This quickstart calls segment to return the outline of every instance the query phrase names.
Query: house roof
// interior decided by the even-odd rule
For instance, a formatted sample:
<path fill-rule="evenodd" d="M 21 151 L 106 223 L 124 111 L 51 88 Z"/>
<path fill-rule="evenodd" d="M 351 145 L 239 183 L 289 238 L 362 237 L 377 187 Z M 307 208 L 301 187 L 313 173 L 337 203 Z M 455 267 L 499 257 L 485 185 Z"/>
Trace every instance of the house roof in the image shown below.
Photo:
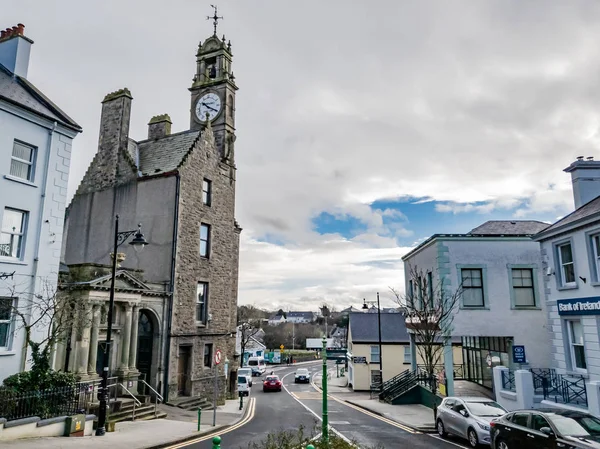
<path fill-rule="evenodd" d="M 173 134 L 157 139 L 147 140 L 138 142 L 137 146 L 139 150 L 139 169 L 142 173 L 142 176 L 146 176 L 173 171 L 178 168 L 200 135 L 200 131 L 186 131 Z"/>
<path fill-rule="evenodd" d="M 550 226 L 550 224 L 534 220 L 491 220 L 482 224 L 471 230 L 468 234 L 475 235 L 534 235 Z"/>
<path fill-rule="evenodd" d="M 362 313 L 349 313 L 349 325 L 353 343 L 373 343 L 379 341 L 378 324 L 378 314 Z M 387 314 L 381 314 L 381 336 L 382 343 L 406 343 L 410 341 L 408 332 L 406 328 L 404 315 L 400 314 L 391 313 Z"/>
<path fill-rule="evenodd" d="M 269 319 L 269 321 L 271 321 L 280 320 L 284 318 L 283 315 L 274 314 L 276 315 L 272 315 Z"/>
<path fill-rule="evenodd" d="M 26 79 L 12 73 L 2 65 L 0 63 L 0 99 L 4 100 L 50 120 L 58 122 L 65 126 L 78 132 L 82 131 L 81 127 L 30 82 Z"/>
<path fill-rule="evenodd" d="M 575 225 L 579 222 L 596 215 L 600 215 L 600 195 L 594 199 L 580 207 L 571 213 L 559 220 L 543 230 L 533 238 L 536 240 L 543 240 L 545 236 L 555 231 Z"/>
<path fill-rule="evenodd" d="M 301 318 L 310 319 L 310 320 L 314 319 L 315 313 L 313 312 L 292 312 L 292 311 L 287 313 L 287 318 L 289 319 L 290 317 L 295 318 Z"/>

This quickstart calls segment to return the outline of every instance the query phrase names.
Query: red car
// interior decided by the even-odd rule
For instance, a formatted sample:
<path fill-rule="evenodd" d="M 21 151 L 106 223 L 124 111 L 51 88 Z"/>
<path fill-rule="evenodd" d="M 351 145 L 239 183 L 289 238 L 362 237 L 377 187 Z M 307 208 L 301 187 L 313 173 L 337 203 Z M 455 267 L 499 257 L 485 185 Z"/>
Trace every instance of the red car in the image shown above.
<path fill-rule="evenodd" d="M 279 393 L 282 389 L 282 383 L 278 376 L 272 375 L 268 375 L 263 383 L 263 392 L 272 391 L 279 391 Z"/>

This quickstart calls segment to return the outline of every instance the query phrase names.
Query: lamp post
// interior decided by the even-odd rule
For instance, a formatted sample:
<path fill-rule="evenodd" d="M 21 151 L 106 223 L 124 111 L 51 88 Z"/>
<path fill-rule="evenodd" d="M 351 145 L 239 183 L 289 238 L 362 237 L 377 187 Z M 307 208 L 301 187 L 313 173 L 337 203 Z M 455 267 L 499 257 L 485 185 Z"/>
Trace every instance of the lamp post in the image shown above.
<path fill-rule="evenodd" d="M 378 325 L 378 336 L 379 352 L 379 356 L 380 360 L 379 361 L 381 380 L 379 388 L 381 392 L 383 384 L 383 371 L 382 352 L 382 348 L 381 325 L 381 312 L 380 305 L 379 292 L 377 292 L 377 301 L 367 301 L 365 297 L 363 300 L 363 309 L 368 309 L 367 303 L 372 304 L 377 303 Z"/>
<path fill-rule="evenodd" d="M 115 216 L 115 225 L 112 266 L 112 271 L 107 319 L 107 330 L 106 339 L 103 357 L 103 367 L 99 398 L 100 402 L 99 409 L 98 425 L 96 431 L 96 436 L 101 436 L 105 434 L 105 428 L 108 403 L 108 378 L 112 332 L 114 300 L 116 270 L 117 266 L 117 249 L 122 244 L 130 237 L 135 234 L 134 238 L 130 243 L 136 251 L 140 251 L 144 246 L 148 244 L 141 231 L 141 224 L 139 224 L 137 230 L 119 232 L 119 215 Z"/>
<path fill-rule="evenodd" d="M 327 338 L 323 337 L 322 345 L 323 343 L 322 354 L 323 365 L 322 372 L 322 440 L 326 448 L 329 444 L 328 423 L 328 414 L 327 391 Z"/>

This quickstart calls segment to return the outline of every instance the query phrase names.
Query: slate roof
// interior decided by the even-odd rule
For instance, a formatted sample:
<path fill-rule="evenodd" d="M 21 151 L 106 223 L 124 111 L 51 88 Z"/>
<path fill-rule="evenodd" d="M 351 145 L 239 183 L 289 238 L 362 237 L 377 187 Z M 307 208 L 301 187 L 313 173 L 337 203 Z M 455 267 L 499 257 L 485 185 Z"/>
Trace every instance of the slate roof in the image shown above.
<path fill-rule="evenodd" d="M 291 311 L 287 313 L 287 318 L 289 319 L 290 317 L 295 318 L 304 318 L 308 320 L 313 320 L 315 317 L 315 313 L 311 312 L 293 312 Z"/>
<path fill-rule="evenodd" d="M 540 232 L 550 226 L 548 223 L 532 220 L 490 220 L 471 230 L 468 234 L 473 235 L 532 235 Z"/>
<path fill-rule="evenodd" d="M 76 131 L 81 132 L 82 128 L 55 104 L 32 84 L 26 79 L 16 75 L 13 75 L 10 71 L 0 64 L 0 98 L 6 101 L 28 110 L 31 112 L 51 120 L 56 121 Z"/>
<path fill-rule="evenodd" d="M 200 135 L 200 131 L 185 131 L 157 139 L 141 141 L 137 143 L 139 151 L 139 165 L 142 176 L 146 176 L 173 171 L 178 168 L 184 158 L 190 150 L 196 140 Z"/>
<path fill-rule="evenodd" d="M 560 220 L 551 225 L 535 236 L 535 240 L 543 239 L 544 236 L 558 229 L 563 228 L 585 219 L 591 217 L 600 213 L 600 196 L 599 196 L 574 211 Z"/>
<path fill-rule="evenodd" d="M 349 326 L 353 343 L 369 343 L 378 342 L 378 314 L 362 313 L 349 313 Z M 381 314 L 381 327 L 382 343 L 409 343 L 409 337 L 405 323 L 405 317 L 401 314 L 391 313 Z"/>

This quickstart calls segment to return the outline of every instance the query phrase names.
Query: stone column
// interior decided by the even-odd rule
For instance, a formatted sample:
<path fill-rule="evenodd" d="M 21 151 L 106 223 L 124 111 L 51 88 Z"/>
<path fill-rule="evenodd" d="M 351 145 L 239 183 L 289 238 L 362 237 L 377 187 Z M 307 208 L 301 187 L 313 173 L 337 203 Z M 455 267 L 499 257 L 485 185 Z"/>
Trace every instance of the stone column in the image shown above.
<path fill-rule="evenodd" d="M 132 305 L 129 303 L 125 303 L 123 308 L 125 313 L 123 321 L 123 329 L 121 333 L 121 359 L 120 370 L 123 374 L 129 371 L 129 354 L 131 337 L 132 319 Z"/>
<path fill-rule="evenodd" d="M 88 361 L 88 375 L 94 377 L 98 376 L 96 369 L 97 358 L 98 344 L 98 339 L 100 323 L 100 304 L 93 304 L 92 309 L 92 322 L 90 342 Z"/>
<path fill-rule="evenodd" d="M 417 369 L 417 346 L 415 340 L 416 337 L 414 333 L 409 333 L 410 345 L 411 367 L 411 371 L 416 371 Z"/>
<path fill-rule="evenodd" d="M 74 318 L 80 322 L 75 325 L 79 324 L 80 328 L 78 331 L 81 332 L 79 341 L 77 341 L 77 365 L 76 374 L 81 377 L 86 377 L 88 372 L 88 364 L 89 348 L 91 328 L 90 316 L 91 314 L 91 304 L 86 304 L 81 312 L 84 316 L 77 316 Z"/>
<path fill-rule="evenodd" d="M 136 371 L 137 343 L 138 345 L 138 324 L 140 309 L 137 305 L 133 307 L 133 312 L 131 332 L 131 336 L 129 356 L 129 367 L 130 371 Z M 145 380 L 148 381 L 148 379 Z"/>
<path fill-rule="evenodd" d="M 453 370 L 454 366 L 453 361 L 453 349 L 451 339 L 452 338 L 448 336 L 444 343 L 444 349 L 443 347 L 444 355 L 444 367 L 447 387 L 446 394 L 448 396 L 454 396 L 454 379 Z"/>

